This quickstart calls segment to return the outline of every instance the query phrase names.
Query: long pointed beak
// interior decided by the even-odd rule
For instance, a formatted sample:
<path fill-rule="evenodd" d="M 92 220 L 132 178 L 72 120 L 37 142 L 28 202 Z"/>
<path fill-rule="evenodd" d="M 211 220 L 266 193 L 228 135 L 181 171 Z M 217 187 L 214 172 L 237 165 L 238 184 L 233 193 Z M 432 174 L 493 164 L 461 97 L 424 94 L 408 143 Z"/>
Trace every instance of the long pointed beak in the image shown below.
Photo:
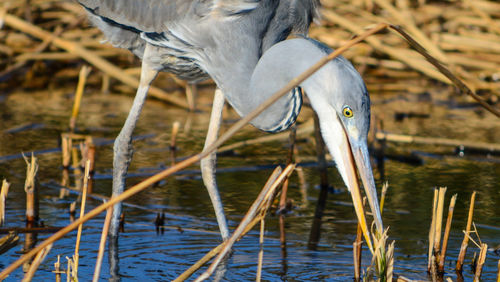
<path fill-rule="evenodd" d="M 361 226 L 365 239 L 369 248 L 374 253 L 368 226 L 366 221 L 364 208 L 357 173 L 358 171 L 362 180 L 372 213 L 373 214 L 378 232 L 382 234 L 383 230 L 383 226 L 380 213 L 376 189 L 373 177 L 367 146 L 365 142 L 361 142 L 351 141 L 345 128 L 342 126 L 341 134 L 336 135 L 340 139 L 336 143 L 337 147 L 330 150 L 333 153 L 338 169 L 343 177 L 345 182 L 349 189 L 351 195 L 358 221 Z"/>

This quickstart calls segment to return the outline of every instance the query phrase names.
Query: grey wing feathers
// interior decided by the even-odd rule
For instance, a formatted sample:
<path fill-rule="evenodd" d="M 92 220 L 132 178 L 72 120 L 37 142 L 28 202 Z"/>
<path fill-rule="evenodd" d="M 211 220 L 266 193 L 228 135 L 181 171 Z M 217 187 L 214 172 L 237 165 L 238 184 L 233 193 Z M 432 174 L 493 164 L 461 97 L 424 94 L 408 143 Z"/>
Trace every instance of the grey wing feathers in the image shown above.
<path fill-rule="evenodd" d="M 319 14 L 320 0 L 290 0 L 290 5 L 289 20 L 292 24 L 293 28 L 292 32 L 301 34 L 306 35 L 309 28 L 310 23 L 314 20 L 319 18 Z"/>
<path fill-rule="evenodd" d="M 78 0 L 87 10 L 96 15 L 113 21 L 119 24 L 145 32 L 162 32 L 168 29 L 169 26 L 185 17 L 202 17 L 214 12 L 218 14 L 229 16 L 244 13 L 255 9 L 261 0 Z"/>

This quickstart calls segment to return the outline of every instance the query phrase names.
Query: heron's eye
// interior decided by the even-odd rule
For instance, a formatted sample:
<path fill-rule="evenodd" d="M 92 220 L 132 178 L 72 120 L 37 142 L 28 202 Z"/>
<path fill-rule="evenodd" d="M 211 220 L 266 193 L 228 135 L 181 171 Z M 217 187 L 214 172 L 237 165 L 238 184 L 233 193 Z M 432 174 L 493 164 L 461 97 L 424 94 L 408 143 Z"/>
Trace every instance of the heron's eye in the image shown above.
<path fill-rule="evenodd" d="M 353 117 L 353 113 L 352 109 L 348 106 L 345 106 L 343 109 L 343 115 L 348 118 L 349 118 Z"/>

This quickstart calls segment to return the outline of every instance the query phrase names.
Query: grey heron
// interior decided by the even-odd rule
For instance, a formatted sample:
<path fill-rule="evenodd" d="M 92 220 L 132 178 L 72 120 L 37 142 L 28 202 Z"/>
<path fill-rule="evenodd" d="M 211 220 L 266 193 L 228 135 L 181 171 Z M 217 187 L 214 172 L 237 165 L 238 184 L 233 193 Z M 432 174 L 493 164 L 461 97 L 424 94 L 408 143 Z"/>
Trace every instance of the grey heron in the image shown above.
<path fill-rule="evenodd" d="M 145 100 L 150 85 L 159 71 L 168 71 L 192 83 L 211 77 L 217 85 L 205 147 L 216 139 L 220 127 L 222 107 L 226 101 L 243 117 L 292 79 L 332 51 L 329 47 L 306 36 L 309 24 L 318 13 L 319 0 L 150 0 L 146 1 L 128 0 L 77 0 L 84 6 L 92 23 L 102 30 L 107 40 L 115 46 L 128 49 L 143 60 L 139 87 L 131 109 L 123 127 L 114 144 L 113 177 L 113 196 L 122 193 L 125 187 L 125 178 L 132 155 L 131 137 Z M 367 146 L 367 137 L 370 120 L 370 100 L 363 80 L 351 63 L 342 57 L 338 57 L 301 84 L 319 118 L 322 135 L 340 173 L 352 196 L 358 220 L 364 225 L 365 238 L 368 230 L 360 197 L 358 173 L 362 181 L 378 231 L 382 233 L 383 227 Z M 267 132 L 278 132 L 288 129 L 295 121 L 302 105 L 302 93 L 295 89 L 280 99 L 251 122 L 256 127 Z M 229 238 L 229 233 L 215 179 L 215 153 L 201 161 L 203 180 L 209 192 L 223 239 Z M 110 235 L 117 235 L 121 207 L 115 207 Z M 290 34 L 296 34 L 297 38 L 285 40 Z"/>

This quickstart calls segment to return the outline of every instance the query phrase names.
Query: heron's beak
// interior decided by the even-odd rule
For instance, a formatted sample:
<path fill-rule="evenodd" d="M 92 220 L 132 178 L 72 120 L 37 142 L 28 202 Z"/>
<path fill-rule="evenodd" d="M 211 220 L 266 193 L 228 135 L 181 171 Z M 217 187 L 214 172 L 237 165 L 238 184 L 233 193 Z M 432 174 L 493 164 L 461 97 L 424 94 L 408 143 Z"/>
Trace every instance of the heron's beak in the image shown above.
<path fill-rule="evenodd" d="M 338 169 L 350 191 L 358 221 L 361 226 L 365 239 L 369 248 L 373 253 L 373 248 L 366 219 L 360 190 L 360 186 L 356 172 L 358 172 L 362 180 L 372 213 L 373 214 L 378 232 L 383 233 L 383 226 L 380 213 L 376 189 L 373 177 L 366 141 L 357 142 L 357 138 L 351 137 L 346 128 L 342 125 L 341 135 L 337 133 L 337 138 L 336 146 L 329 146 L 330 151 L 335 159 Z"/>

